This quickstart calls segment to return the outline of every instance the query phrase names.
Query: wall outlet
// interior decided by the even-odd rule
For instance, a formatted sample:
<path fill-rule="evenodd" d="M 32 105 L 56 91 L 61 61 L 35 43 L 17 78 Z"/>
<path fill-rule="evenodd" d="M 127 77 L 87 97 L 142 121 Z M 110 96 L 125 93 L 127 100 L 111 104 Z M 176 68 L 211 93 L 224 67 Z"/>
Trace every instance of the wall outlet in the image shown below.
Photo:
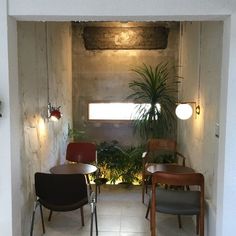
<path fill-rule="evenodd" d="M 219 137 L 219 130 L 220 126 L 219 128 L 219 123 L 216 123 L 215 126 L 215 135 L 218 139 Z"/>

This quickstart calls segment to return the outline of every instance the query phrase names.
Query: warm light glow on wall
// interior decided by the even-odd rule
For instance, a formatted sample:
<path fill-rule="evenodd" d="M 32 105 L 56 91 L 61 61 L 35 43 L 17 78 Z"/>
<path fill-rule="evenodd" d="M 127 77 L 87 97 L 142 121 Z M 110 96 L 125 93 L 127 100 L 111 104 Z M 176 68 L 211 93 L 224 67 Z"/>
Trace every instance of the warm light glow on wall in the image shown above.
<path fill-rule="evenodd" d="M 38 125 L 38 129 L 39 135 L 40 137 L 44 137 L 46 134 L 47 133 L 46 130 L 45 122 L 43 118 L 39 118 Z"/>

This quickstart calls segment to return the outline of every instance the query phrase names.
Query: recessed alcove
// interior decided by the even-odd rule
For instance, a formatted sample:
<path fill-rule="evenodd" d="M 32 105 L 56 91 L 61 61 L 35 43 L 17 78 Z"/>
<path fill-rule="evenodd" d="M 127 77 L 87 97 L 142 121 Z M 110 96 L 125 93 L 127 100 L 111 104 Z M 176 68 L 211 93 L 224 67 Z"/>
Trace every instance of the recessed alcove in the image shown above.
<path fill-rule="evenodd" d="M 202 34 L 200 35 L 200 22 L 75 22 L 47 22 L 48 26 L 47 33 L 45 29 L 45 22 L 18 22 L 18 43 L 19 79 L 21 106 L 22 130 L 22 173 L 23 183 L 22 187 L 26 193 L 23 200 L 25 204 L 24 212 L 28 211 L 33 190 L 33 173 L 38 170 L 47 171 L 51 166 L 64 161 L 66 145 L 69 141 L 68 136 L 68 124 L 76 129 L 85 131 L 91 137 L 98 142 L 116 139 L 126 145 L 135 145 L 141 141 L 133 136 L 131 123 L 109 122 L 89 122 L 87 118 L 87 106 L 89 102 L 100 101 L 124 101 L 129 93 L 128 82 L 133 79 L 132 68 L 143 63 L 154 65 L 161 61 L 167 61 L 171 64 L 173 69 L 172 73 L 181 75 L 179 87 L 179 99 L 192 100 L 196 101 L 198 97 L 199 75 L 201 79 L 200 94 L 201 115 L 197 119 L 193 117 L 186 122 L 178 121 L 178 128 L 176 134 L 180 150 L 188 157 L 188 165 L 205 174 L 206 182 L 206 193 L 211 205 L 208 215 L 213 214 L 214 219 L 216 203 L 216 178 L 215 174 L 217 167 L 218 139 L 215 135 L 215 126 L 219 121 L 219 94 L 221 78 L 223 22 L 202 22 Z M 98 49 L 88 50 L 84 47 L 83 28 L 92 27 L 136 27 L 168 27 L 168 42 L 165 49 L 121 48 Z M 61 107 L 63 117 L 58 123 L 54 124 L 45 120 L 45 114 L 47 107 L 46 55 L 45 38 L 46 32 L 48 36 L 48 50 L 49 88 L 50 100 L 56 105 Z M 29 220 L 29 216 L 24 222 L 27 227 Z M 199 49 L 200 36 L 203 42 Z M 199 62 L 202 66 L 199 72 Z"/>

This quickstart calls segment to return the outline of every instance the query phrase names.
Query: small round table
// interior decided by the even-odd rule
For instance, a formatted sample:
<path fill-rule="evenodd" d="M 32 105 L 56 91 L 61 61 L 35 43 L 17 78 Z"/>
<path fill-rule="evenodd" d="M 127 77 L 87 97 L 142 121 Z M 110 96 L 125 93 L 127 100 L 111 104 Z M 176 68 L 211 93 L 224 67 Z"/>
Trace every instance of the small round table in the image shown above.
<path fill-rule="evenodd" d="M 55 166 L 50 169 L 50 172 L 53 174 L 82 174 L 86 175 L 91 174 L 97 171 L 97 167 L 91 164 L 79 163 L 65 163 L 67 164 L 63 164 Z"/>
<path fill-rule="evenodd" d="M 195 172 L 192 168 L 175 164 L 165 164 L 149 163 L 147 167 L 146 168 L 147 173 L 152 174 L 154 174 L 156 172 L 162 172 L 179 173 L 193 173 Z"/>

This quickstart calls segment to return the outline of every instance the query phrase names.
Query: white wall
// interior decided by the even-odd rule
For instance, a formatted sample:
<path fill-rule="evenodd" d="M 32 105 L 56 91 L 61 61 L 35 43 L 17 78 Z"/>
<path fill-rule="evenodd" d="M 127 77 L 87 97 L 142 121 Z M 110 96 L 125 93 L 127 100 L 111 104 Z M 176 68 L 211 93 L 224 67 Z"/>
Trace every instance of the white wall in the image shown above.
<path fill-rule="evenodd" d="M 0 211 L 0 224 L 1 232 L 7 233 L 3 235 L 11 235 L 11 230 L 13 227 L 14 235 L 19 235 L 14 232 L 19 232 L 21 225 L 15 224 L 12 228 L 11 219 L 11 197 L 13 193 L 10 188 L 11 183 L 14 190 L 14 202 L 18 200 L 17 198 L 20 192 L 15 186 L 13 180 L 11 180 L 11 174 L 17 178 L 21 168 L 15 160 L 20 156 L 19 148 L 19 135 L 11 129 L 12 124 L 16 124 L 16 131 L 19 128 L 17 106 L 14 102 L 18 100 L 18 93 L 11 92 L 11 89 L 17 88 L 17 75 L 13 78 L 9 71 L 17 73 L 17 65 L 13 60 L 17 58 L 15 49 L 16 43 L 16 28 L 13 21 L 9 21 L 8 14 L 14 18 L 27 20 L 32 19 L 71 20 L 76 19 L 99 20 L 139 20 L 180 20 L 184 21 L 195 20 L 215 20 L 224 19 L 224 47 L 222 64 L 223 64 L 222 76 L 225 83 L 221 86 L 220 117 L 221 127 L 220 125 L 219 152 L 220 157 L 219 160 L 220 167 L 217 173 L 219 177 L 217 183 L 218 187 L 217 216 L 217 235 L 229 236 L 235 229 L 234 224 L 234 220 L 236 216 L 236 206 L 233 206 L 236 187 L 235 174 L 236 164 L 235 160 L 236 152 L 235 139 L 236 141 L 236 133 L 235 129 L 236 117 L 234 106 L 236 98 L 235 69 L 236 47 L 235 43 L 236 27 L 236 20 L 235 15 L 232 15 L 235 9 L 235 0 L 203 0 L 199 1 L 191 0 L 165 0 L 157 1 L 153 0 L 145 1 L 140 0 L 135 2 L 128 0 L 118 0 L 111 2 L 107 0 L 96 1 L 74 0 L 67 1 L 59 0 L 48 1 L 34 0 L 2 0 L 0 3 L 0 30 L 1 34 L 0 55 L 0 96 L 4 103 L 4 110 L 5 118 L 0 118 L 0 144 L 4 148 L 0 150 L 0 156 L 5 158 L 1 161 L 0 182 L 5 184 L 0 186 L 2 204 L 4 204 L 4 212 Z M 11 171 L 10 166 L 11 162 L 14 167 L 15 173 Z M 11 140 L 15 142 L 14 149 L 11 145 Z M 13 218 L 15 219 L 19 218 L 17 214 Z M 8 36 L 8 32 L 13 33 Z M 12 54 L 13 58 L 8 56 Z M 10 117 L 13 112 L 14 116 Z M 1 136 L 2 132 L 5 136 Z"/>
<path fill-rule="evenodd" d="M 0 33 L 1 37 L 0 44 L 0 101 L 2 101 L 1 111 L 2 115 L 0 119 L 0 158 L 1 162 L 0 169 L 0 207 L 2 210 L 0 214 L 0 227 L 2 235 L 17 235 L 17 231 L 21 230 L 20 217 L 20 206 L 18 206 L 18 201 L 21 201 L 20 186 L 21 181 L 20 174 L 20 163 L 19 152 L 20 148 L 19 143 L 19 131 L 20 127 L 19 122 L 19 107 L 18 84 L 17 55 L 17 46 L 16 22 L 14 19 L 7 17 L 7 1 L 0 1 Z"/>
<path fill-rule="evenodd" d="M 43 20 L 48 18 L 60 20 L 66 20 L 70 19 L 77 20 L 111 20 L 115 21 L 124 20 L 137 20 L 141 21 L 152 20 L 183 20 L 184 15 L 186 20 L 212 19 L 216 19 L 220 17 L 222 18 L 229 15 L 236 8 L 233 0 L 225 2 L 225 0 L 178 0 L 176 3 L 176 0 L 134 0 L 113 0 L 111 5 L 110 0 L 71 0 L 67 1 L 61 0 L 53 0 L 49 1 L 45 0 L 26 0 L 22 1 L 16 0 L 9 0 L 9 15 L 17 16 L 18 19 L 28 19 L 32 20 L 39 19 Z"/>
<path fill-rule="evenodd" d="M 211 213 L 211 220 L 216 216 L 217 188 L 217 172 L 219 139 L 215 135 L 216 127 L 216 123 L 219 123 L 220 86 L 221 80 L 222 41 L 223 37 L 223 22 L 206 22 L 202 23 L 196 22 L 183 23 L 181 49 L 182 47 L 181 60 L 182 74 L 183 78 L 180 85 L 180 92 L 179 97 L 180 101 L 194 101 L 201 106 L 201 110 L 200 115 L 193 115 L 190 120 L 183 121 L 179 120 L 178 125 L 178 142 L 181 150 L 188 158 L 188 164 L 196 170 L 204 174 L 206 195 L 208 206 L 207 219 Z M 211 222 L 212 225 L 207 226 L 212 230 L 214 230 L 216 222 Z M 215 235 L 209 231 L 208 235 Z"/>
<path fill-rule="evenodd" d="M 220 130 L 220 141 L 219 152 L 218 169 L 217 190 L 218 194 L 217 201 L 217 220 L 216 224 L 217 228 L 217 236 L 224 235 L 232 235 L 235 229 L 236 208 L 234 203 L 236 192 L 236 171 L 235 173 L 236 165 L 236 147 L 235 143 L 236 139 L 236 112 L 235 107 L 236 93 L 235 95 L 236 87 L 236 79 L 235 81 L 236 73 L 236 23 L 236 15 L 235 13 L 225 21 L 224 24 L 223 52 L 222 67 L 221 97 L 225 98 L 220 100 L 220 119 L 221 123 Z"/>

